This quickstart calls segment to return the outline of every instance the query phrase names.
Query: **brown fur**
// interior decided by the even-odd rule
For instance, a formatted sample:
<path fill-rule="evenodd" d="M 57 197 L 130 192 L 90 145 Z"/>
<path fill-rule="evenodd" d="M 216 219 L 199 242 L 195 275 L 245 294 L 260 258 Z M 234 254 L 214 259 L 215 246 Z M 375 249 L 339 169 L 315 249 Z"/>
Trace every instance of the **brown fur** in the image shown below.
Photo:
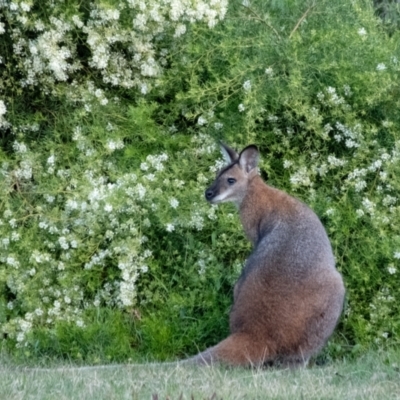
<path fill-rule="evenodd" d="M 237 204 L 245 233 L 254 246 L 234 290 L 234 301 L 230 315 L 230 336 L 218 344 L 197 355 L 190 360 L 200 364 L 219 362 L 234 366 L 259 365 L 270 363 L 293 367 L 305 365 L 310 357 L 322 348 L 334 330 L 342 310 L 345 291 L 341 275 L 335 268 L 332 250 L 324 228 L 315 213 L 302 203 L 289 195 L 265 184 L 257 173 L 258 151 L 255 146 L 248 146 L 239 155 L 233 150 L 224 145 L 223 151 L 230 164 L 219 173 L 215 181 L 206 191 L 206 199 L 212 203 L 231 201 Z"/>

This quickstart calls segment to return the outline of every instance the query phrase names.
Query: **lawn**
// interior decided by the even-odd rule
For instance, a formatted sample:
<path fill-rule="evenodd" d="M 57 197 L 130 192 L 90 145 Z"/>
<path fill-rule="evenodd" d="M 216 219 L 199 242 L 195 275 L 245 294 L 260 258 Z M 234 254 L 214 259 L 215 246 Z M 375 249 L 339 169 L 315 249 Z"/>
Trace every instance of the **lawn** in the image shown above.
<path fill-rule="evenodd" d="M 332 362 L 322 366 L 313 366 L 295 371 L 270 369 L 229 369 L 221 367 L 204 368 L 186 367 L 179 365 L 157 364 L 113 365 L 86 368 L 60 364 L 47 368 L 38 368 L 19 365 L 7 359 L 2 359 L 0 370 L 0 399 L 31 399 L 35 400 L 56 399 L 85 399 L 108 399 L 203 399 L 320 399 L 400 399 L 400 350 L 384 352 L 369 353 L 354 360 L 344 360 Z"/>

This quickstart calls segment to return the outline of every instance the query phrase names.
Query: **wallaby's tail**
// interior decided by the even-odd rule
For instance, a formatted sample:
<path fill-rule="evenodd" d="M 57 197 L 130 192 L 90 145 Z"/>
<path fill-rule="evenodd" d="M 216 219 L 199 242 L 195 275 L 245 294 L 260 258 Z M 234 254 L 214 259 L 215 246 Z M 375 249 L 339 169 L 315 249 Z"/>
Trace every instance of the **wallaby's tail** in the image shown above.
<path fill-rule="evenodd" d="M 273 349 L 273 344 L 269 347 L 267 343 L 258 343 L 250 335 L 243 333 L 237 333 L 229 335 L 230 336 L 215 346 L 208 349 L 187 360 L 199 365 L 211 365 L 214 363 L 221 363 L 232 366 L 261 366 L 273 359 L 275 355 Z"/>

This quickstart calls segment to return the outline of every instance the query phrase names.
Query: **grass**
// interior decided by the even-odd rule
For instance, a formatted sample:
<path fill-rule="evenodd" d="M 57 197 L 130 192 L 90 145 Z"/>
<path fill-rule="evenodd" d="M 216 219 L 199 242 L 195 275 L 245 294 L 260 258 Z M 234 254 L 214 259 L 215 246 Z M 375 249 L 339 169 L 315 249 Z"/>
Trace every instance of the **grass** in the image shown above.
<path fill-rule="evenodd" d="M 30 399 L 34 400 L 91 399 L 99 400 L 104 399 L 148 399 L 152 400 L 171 399 L 209 400 L 232 399 L 400 399 L 400 349 L 391 351 L 370 353 L 355 360 L 347 360 L 337 361 L 322 367 L 315 366 L 294 371 L 270 369 L 259 370 L 243 369 L 229 369 L 221 367 L 204 368 L 186 367 L 176 365 L 152 364 L 119 365 L 88 368 L 78 368 L 71 365 L 56 365 L 50 368 L 35 368 L 18 365 L 7 359 L 3 359 L 0 368 L 0 399 Z"/>

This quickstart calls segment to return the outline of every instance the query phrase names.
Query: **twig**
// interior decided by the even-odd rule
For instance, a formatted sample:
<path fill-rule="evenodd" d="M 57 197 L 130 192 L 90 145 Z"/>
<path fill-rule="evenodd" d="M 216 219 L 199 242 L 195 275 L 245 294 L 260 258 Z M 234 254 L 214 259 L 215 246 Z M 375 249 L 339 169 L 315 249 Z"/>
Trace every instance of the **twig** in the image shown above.
<path fill-rule="evenodd" d="M 251 14 L 253 14 L 253 18 L 263 23 L 269 27 L 275 34 L 280 40 L 281 38 L 277 30 L 269 23 L 264 19 L 258 16 L 256 12 L 254 10 L 247 6 L 243 4 L 242 5 L 243 7 L 250 11 Z"/>
<path fill-rule="evenodd" d="M 314 2 L 305 12 L 298 21 L 295 26 L 291 32 L 289 36 L 289 39 L 291 39 L 291 38 L 295 32 L 296 32 L 300 25 L 302 23 L 309 13 L 316 5 Z"/>

